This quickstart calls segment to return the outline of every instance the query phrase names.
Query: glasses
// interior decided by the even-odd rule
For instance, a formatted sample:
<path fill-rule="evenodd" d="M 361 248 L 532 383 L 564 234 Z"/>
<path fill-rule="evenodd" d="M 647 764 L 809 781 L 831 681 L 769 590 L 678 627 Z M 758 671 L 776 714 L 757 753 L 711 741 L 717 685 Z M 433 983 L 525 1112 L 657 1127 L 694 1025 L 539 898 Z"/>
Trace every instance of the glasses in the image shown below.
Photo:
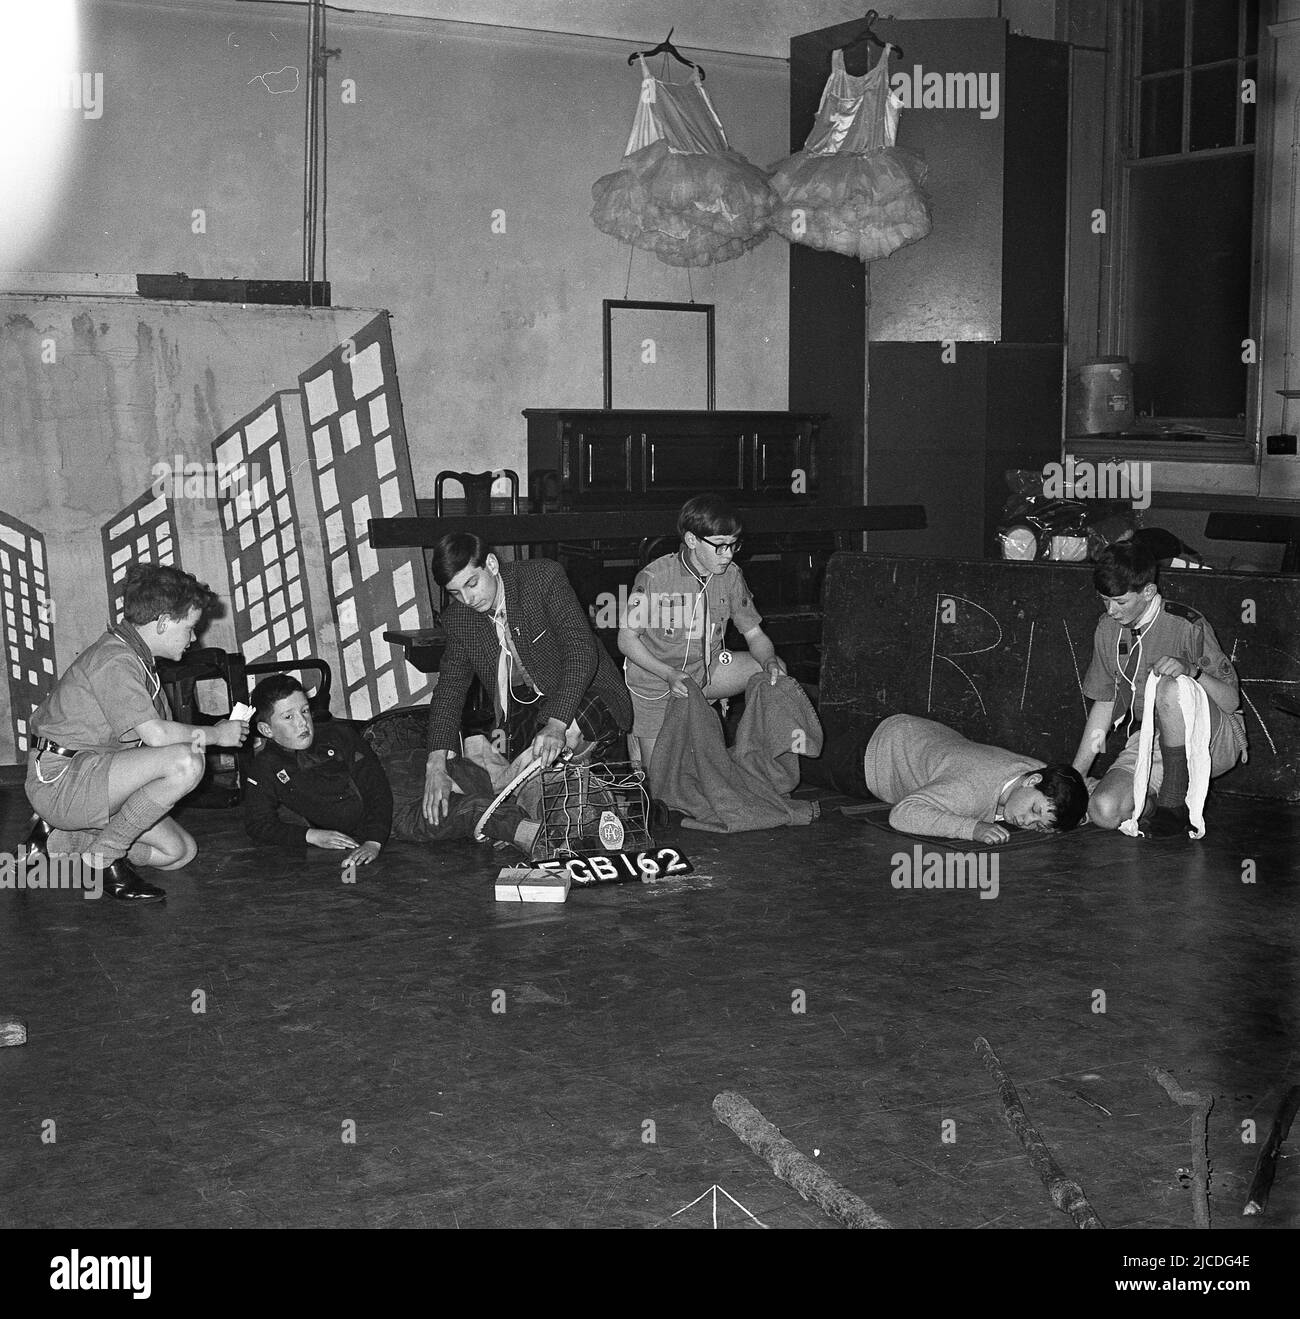
<path fill-rule="evenodd" d="M 717 541 L 700 535 L 699 541 L 719 553 L 730 552 L 733 556 L 739 552 L 744 543 L 743 537 L 737 537 L 728 541 Z"/>

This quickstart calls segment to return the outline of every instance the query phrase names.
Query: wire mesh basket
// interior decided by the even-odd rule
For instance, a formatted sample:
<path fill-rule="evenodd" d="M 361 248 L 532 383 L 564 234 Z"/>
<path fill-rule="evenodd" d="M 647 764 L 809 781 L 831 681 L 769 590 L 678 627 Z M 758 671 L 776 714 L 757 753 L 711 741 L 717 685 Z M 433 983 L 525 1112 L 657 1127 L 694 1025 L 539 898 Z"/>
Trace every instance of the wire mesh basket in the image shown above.
<path fill-rule="evenodd" d="M 547 860 L 589 852 L 633 851 L 655 847 L 648 828 L 649 800 L 641 768 L 625 761 L 598 761 L 584 764 L 562 763 L 543 771 L 538 815 L 540 826 L 531 855 L 534 860 Z"/>

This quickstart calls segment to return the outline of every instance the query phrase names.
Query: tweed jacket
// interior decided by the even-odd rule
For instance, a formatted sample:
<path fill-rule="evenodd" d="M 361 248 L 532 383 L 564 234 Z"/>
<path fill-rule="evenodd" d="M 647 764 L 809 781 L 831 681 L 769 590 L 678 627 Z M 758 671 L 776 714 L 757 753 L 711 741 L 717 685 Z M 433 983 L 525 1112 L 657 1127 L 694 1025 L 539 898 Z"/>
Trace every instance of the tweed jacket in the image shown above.
<path fill-rule="evenodd" d="M 544 695 L 536 710 L 541 720 L 555 718 L 568 727 L 587 693 L 599 696 L 624 731 L 632 724 L 631 700 L 625 684 L 612 659 L 594 635 L 588 619 L 558 561 L 538 558 L 520 561 L 503 561 L 500 566 L 508 623 L 519 658 Z M 447 634 L 447 644 L 430 707 L 428 750 L 459 750 L 462 712 L 471 681 L 476 674 L 487 692 L 495 693 L 500 643 L 490 614 L 477 612 L 461 602 L 452 602 L 443 612 L 440 620 Z"/>

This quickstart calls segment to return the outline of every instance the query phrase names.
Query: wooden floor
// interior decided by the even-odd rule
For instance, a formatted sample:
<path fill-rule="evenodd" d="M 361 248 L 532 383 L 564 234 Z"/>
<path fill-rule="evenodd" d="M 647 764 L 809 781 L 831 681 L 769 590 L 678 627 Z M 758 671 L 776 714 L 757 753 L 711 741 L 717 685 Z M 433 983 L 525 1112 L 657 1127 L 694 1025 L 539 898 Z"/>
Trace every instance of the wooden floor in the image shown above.
<path fill-rule="evenodd" d="M 905 892 L 890 887 L 891 856 L 912 847 L 833 810 L 810 828 L 729 837 L 670 830 L 697 872 L 682 880 L 578 890 L 558 909 L 496 904 L 491 883 L 503 855 L 465 843 L 430 851 L 397 844 L 347 887 L 328 853 L 289 861 L 250 846 L 235 811 L 188 815 L 202 852 L 186 874 L 163 876 L 167 905 L 144 908 L 67 893 L 0 891 L 0 1017 L 27 1020 L 29 1044 L 0 1050 L 0 1226 L 581 1226 L 694 1227 L 719 1226 L 835 1226 L 783 1184 L 710 1113 L 719 1090 L 741 1091 L 803 1151 L 897 1226 L 1074 1228 L 1049 1199 L 1008 1130 L 972 1041 L 985 1034 L 1015 1081 L 1029 1115 L 1108 1227 L 1190 1225 L 1190 1121 L 1143 1072 L 1152 1063 L 1216 1099 L 1209 1127 L 1216 1225 L 1293 1226 L 1300 1211 L 1300 1169 L 1285 1159 L 1265 1218 L 1239 1218 L 1258 1145 L 1242 1144 L 1242 1121 L 1255 1119 L 1262 1142 L 1283 1089 L 1297 1080 L 1297 808 L 1218 798 L 1202 843 L 1146 843 L 1097 832 L 1003 852 L 995 901 L 969 891 Z M 0 844 L 12 852 L 26 828 L 21 789 L 0 792 Z"/>

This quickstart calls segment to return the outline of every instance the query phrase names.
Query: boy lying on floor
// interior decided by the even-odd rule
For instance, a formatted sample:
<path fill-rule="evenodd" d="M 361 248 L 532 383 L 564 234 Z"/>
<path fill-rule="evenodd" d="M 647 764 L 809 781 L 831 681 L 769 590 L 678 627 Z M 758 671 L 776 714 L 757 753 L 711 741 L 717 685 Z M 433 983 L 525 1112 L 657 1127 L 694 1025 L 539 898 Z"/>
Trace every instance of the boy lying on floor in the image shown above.
<path fill-rule="evenodd" d="M 345 852 L 341 866 L 368 864 L 379 855 L 392 830 L 393 797 L 382 765 L 360 735 L 346 724 L 330 722 L 317 728 L 303 686 L 294 678 L 279 673 L 263 680 L 252 693 L 254 727 L 268 742 L 255 756 L 245 780 L 245 825 L 248 835 L 261 844 L 298 848 L 309 846 Z"/>
<path fill-rule="evenodd" d="M 800 758 L 801 782 L 860 797 L 874 797 L 892 805 L 889 824 L 900 832 L 997 844 L 1010 838 L 1008 826 L 1042 832 L 1063 832 L 1075 827 L 1086 814 L 1089 798 L 1081 774 L 1066 764 L 1049 764 L 993 746 L 971 742 L 953 729 L 921 717 L 899 714 L 856 732 L 828 733 L 819 759 Z"/>

